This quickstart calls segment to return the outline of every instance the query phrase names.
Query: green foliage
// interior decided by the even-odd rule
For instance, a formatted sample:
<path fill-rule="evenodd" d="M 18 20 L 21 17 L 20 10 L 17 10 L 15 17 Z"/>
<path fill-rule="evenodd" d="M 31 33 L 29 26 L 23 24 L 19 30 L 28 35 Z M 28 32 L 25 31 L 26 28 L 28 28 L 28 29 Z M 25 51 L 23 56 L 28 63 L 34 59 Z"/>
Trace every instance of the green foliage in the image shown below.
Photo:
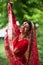
<path fill-rule="evenodd" d="M 39 51 L 38 49 L 39 53 L 40 61 L 40 65 L 43 65 L 43 31 L 42 33 L 43 29 L 41 25 L 37 30 L 37 37 L 38 47 Z"/>
<path fill-rule="evenodd" d="M 16 16 L 16 18 L 20 23 L 21 24 L 23 20 L 27 20 L 25 19 L 30 20 L 32 20 L 34 22 L 43 23 L 43 1 L 41 0 L 9 0 L 14 3 L 12 9 L 14 12 Z M 7 0 L 4 0 L 0 1 L 0 25 L 1 23 L 0 28 L 1 28 L 7 24 L 8 22 L 7 10 L 7 6 L 8 2 Z M 3 20 L 2 21 L 2 19 L 3 19 Z"/>

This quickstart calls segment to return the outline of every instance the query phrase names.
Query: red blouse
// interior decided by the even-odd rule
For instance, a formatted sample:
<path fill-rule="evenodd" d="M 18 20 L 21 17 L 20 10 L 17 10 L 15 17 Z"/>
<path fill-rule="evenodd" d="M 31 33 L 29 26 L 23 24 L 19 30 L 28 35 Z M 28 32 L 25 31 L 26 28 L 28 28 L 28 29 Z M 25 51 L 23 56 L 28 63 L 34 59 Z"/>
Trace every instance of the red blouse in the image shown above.
<path fill-rule="evenodd" d="M 24 54 L 28 48 L 29 40 L 28 41 L 25 37 L 24 39 L 19 41 L 18 38 L 20 37 L 18 37 L 14 40 L 13 44 L 15 49 L 16 48 L 20 49 L 21 52 L 17 54 L 20 56 Z"/>

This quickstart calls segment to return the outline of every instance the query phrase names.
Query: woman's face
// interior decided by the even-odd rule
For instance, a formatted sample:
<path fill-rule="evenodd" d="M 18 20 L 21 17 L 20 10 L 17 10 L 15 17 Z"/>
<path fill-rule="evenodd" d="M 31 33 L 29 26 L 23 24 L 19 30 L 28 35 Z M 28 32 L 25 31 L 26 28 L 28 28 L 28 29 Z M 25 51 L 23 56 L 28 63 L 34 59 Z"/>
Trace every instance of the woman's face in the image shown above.
<path fill-rule="evenodd" d="M 25 34 L 26 33 L 28 32 L 29 28 L 29 24 L 27 22 L 23 22 L 22 26 L 21 24 L 20 32 Z"/>

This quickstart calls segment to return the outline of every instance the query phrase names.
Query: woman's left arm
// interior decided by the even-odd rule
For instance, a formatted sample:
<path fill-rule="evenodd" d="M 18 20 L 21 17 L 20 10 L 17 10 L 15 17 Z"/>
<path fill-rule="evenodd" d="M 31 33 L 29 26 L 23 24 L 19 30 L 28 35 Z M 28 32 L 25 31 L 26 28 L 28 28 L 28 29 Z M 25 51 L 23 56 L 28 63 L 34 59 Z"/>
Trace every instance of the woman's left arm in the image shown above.
<path fill-rule="evenodd" d="M 19 48 L 15 48 L 13 51 L 14 54 L 22 53 L 21 52 Z"/>

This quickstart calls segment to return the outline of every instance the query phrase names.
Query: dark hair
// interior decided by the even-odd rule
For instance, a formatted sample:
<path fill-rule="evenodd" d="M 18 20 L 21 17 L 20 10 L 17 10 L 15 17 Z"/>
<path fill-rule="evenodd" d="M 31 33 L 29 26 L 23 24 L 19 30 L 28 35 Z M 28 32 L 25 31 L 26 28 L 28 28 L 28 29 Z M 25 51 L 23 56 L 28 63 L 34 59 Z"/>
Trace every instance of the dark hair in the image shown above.
<path fill-rule="evenodd" d="M 27 22 L 28 23 L 30 28 L 29 29 L 30 32 L 32 28 L 32 24 L 30 20 L 28 21 L 29 20 L 25 20 L 21 23 L 23 24 L 23 22 Z"/>

